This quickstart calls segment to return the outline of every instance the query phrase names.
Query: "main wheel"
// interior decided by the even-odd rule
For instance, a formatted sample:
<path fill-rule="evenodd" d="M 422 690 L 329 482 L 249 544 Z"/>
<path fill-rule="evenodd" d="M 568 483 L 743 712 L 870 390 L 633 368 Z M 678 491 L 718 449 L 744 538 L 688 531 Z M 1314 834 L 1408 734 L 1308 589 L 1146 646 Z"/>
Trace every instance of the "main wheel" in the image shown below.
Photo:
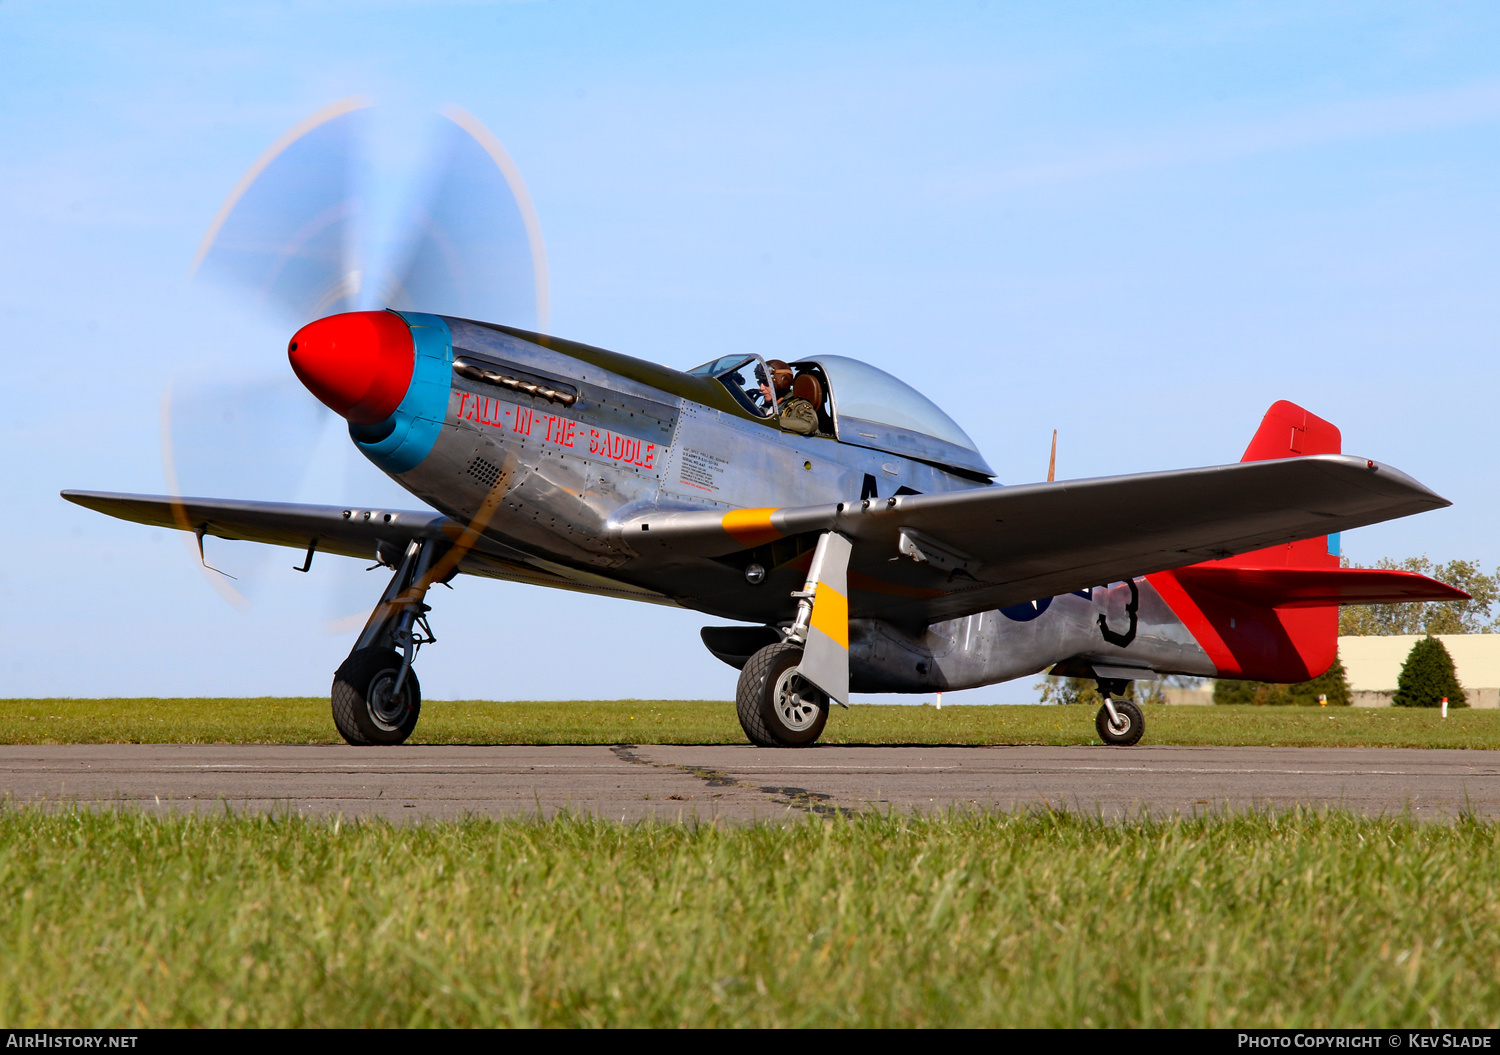
<path fill-rule="evenodd" d="M 1111 721 L 1107 708 L 1102 705 L 1096 716 L 1096 729 L 1101 739 L 1106 745 L 1117 746 L 1130 746 L 1136 744 L 1142 737 L 1144 730 L 1144 720 L 1142 712 L 1134 702 L 1123 699 L 1116 699 L 1112 701 L 1119 719 L 1117 723 Z"/>
<path fill-rule="evenodd" d="M 335 673 L 331 697 L 333 718 L 338 731 L 348 743 L 355 745 L 400 744 L 409 737 L 419 719 L 421 698 L 419 684 L 414 671 L 408 670 L 398 695 L 394 691 L 401 665 L 401 656 L 395 651 L 371 648 L 352 653 Z"/>
<path fill-rule="evenodd" d="M 742 669 L 737 688 L 737 712 L 743 731 L 756 746 L 805 746 L 818 740 L 827 721 L 829 702 L 828 696 L 800 675 L 798 668 L 803 652 L 801 645 L 784 642 L 764 647 L 755 653 Z"/>

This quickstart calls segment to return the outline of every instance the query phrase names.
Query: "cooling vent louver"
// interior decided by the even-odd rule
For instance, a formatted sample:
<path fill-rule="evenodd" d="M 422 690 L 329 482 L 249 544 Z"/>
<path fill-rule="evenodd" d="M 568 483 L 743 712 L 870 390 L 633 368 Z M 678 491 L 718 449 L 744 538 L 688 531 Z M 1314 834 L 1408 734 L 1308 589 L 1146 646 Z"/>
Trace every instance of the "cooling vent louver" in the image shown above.
<path fill-rule="evenodd" d="M 476 457 L 471 463 L 466 473 L 487 489 L 493 487 L 498 479 L 500 470 L 498 466 L 481 457 Z"/>

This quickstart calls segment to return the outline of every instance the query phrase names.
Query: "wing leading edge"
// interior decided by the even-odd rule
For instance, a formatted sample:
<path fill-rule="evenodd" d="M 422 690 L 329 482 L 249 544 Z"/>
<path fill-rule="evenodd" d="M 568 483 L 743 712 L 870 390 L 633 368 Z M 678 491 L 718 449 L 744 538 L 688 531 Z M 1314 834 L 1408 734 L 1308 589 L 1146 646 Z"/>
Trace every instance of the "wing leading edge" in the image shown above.
<path fill-rule="evenodd" d="M 382 542 L 402 547 L 417 538 L 456 538 L 461 527 L 447 534 L 443 527 L 450 519 L 432 511 L 392 510 L 365 510 L 331 506 L 128 494 L 67 490 L 60 495 L 70 502 L 120 519 L 155 526 L 198 532 L 214 537 L 304 548 L 316 539 L 319 551 L 366 559 L 376 559 L 376 545 Z"/>

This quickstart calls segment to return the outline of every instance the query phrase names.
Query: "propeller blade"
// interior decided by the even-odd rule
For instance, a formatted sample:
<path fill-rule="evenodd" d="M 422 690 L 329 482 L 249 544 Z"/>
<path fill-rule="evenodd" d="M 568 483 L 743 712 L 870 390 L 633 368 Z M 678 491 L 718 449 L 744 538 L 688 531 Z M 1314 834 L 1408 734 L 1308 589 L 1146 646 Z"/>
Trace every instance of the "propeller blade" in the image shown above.
<path fill-rule="evenodd" d="M 360 209 L 353 187 L 355 157 L 361 141 L 368 101 L 354 96 L 320 110 L 287 132 L 250 167 L 224 202 L 204 238 L 193 264 L 193 273 L 234 283 L 283 313 L 292 326 L 353 307 L 363 284 L 354 233 Z"/>
<path fill-rule="evenodd" d="M 328 414 L 292 377 L 239 383 L 217 382 L 171 385 L 163 402 L 163 437 L 173 493 L 207 498 L 232 493 L 236 497 L 255 500 L 294 500 L 307 466 L 308 455 Z"/>
<path fill-rule="evenodd" d="M 329 414 L 292 378 L 235 384 L 218 382 L 169 385 L 163 397 L 161 410 L 164 471 L 169 495 L 180 497 L 234 497 L 265 500 L 295 500 L 307 470 L 308 456 Z M 238 607 L 246 607 L 246 594 L 253 595 L 256 575 L 269 557 L 266 547 L 238 545 L 208 541 L 201 563 L 213 587 Z M 195 561 L 199 541 L 194 539 Z M 182 524 L 187 531 L 196 525 Z"/>
<path fill-rule="evenodd" d="M 415 213 L 403 258 L 386 296 L 388 306 L 510 324 L 524 329 L 543 330 L 548 325 L 549 299 L 545 250 L 535 209 L 518 169 L 497 139 L 473 116 L 454 106 L 445 107 L 439 176 L 424 206 Z"/>
<path fill-rule="evenodd" d="M 457 107 L 445 108 L 429 191 L 390 239 L 378 218 L 391 173 L 363 168 L 371 115 L 366 99 L 345 99 L 312 115 L 287 132 L 251 166 L 220 208 L 195 257 L 193 271 L 248 291 L 294 328 L 333 313 L 394 306 L 545 330 L 548 317 L 548 286 L 545 251 L 534 207 L 518 170 L 498 140 L 473 117 Z M 282 346 L 266 350 L 264 379 L 169 385 L 162 404 L 163 460 L 169 495 L 294 500 L 310 478 L 323 500 L 342 487 L 318 476 L 329 471 L 329 440 L 350 454 L 341 425 L 292 375 Z M 273 565 L 287 555 L 210 539 L 200 556 L 200 537 L 187 536 L 194 558 L 216 590 L 243 609 L 259 581 L 296 573 Z M 371 606 L 369 584 L 351 562 L 321 558 L 318 576 L 333 608 L 332 630 L 363 621 Z M 392 485 L 360 459 L 365 476 L 347 483 L 364 494 Z M 366 274 L 362 259 L 401 262 L 379 278 Z M 454 562 L 472 545 L 472 539 L 455 549 Z"/>

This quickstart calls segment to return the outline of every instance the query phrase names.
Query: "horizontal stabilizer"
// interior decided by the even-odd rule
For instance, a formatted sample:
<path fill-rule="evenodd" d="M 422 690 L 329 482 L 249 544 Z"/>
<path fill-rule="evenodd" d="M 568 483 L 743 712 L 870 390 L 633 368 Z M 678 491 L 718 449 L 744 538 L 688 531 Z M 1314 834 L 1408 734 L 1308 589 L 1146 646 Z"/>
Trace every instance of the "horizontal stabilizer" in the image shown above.
<path fill-rule="evenodd" d="M 1399 570 L 1347 568 L 1252 567 L 1198 565 L 1179 569 L 1173 573 L 1178 581 L 1190 588 L 1199 588 L 1268 608 L 1305 608 L 1335 605 L 1469 600 L 1470 594 L 1423 575 Z"/>

